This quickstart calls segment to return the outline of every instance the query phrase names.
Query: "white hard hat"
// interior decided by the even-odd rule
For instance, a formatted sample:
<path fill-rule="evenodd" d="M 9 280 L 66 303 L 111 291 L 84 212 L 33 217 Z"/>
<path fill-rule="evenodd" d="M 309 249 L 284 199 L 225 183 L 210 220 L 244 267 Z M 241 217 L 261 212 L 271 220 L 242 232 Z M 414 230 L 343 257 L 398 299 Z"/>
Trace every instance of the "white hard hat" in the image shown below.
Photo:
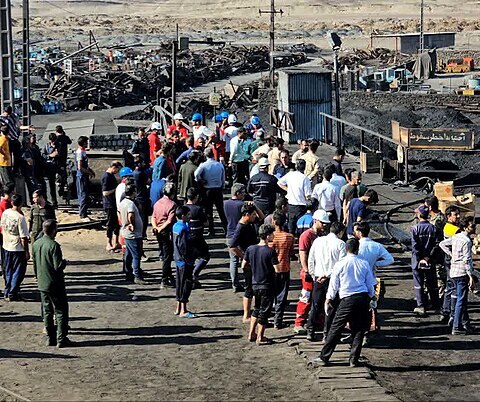
<path fill-rule="evenodd" d="M 237 123 L 237 118 L 234 114 L 230 114 L 228 117 L 228 123 L 231 124 Z"/>
<path fill-rule="evenodd" d="M 267 158 L 263 157 L 264 158 L 260 158 L 258 162 L 258 166 L 260 167 L 264 167 L 269 166 L 269 162 Z"/>
<path fill-rule="evenodd" d="M 173 117 L 174 120 L 184 120 L 184 118 L 182 114 L 180 113 L 176 113 Z"/>
<path fill-rule="evenodd" d="M 330 223 L 330 219 L 328 213 L 325 211 L 321 209 L 319 209 L 313 213 L 313 219 L 319 221 L 323 223 Z"/>
<path fill-rule="evenodd" d="M 151 125 L 151 130 L 162 130 L 162 127 L 161 123 L 157 122 L 153 122 Z"/>

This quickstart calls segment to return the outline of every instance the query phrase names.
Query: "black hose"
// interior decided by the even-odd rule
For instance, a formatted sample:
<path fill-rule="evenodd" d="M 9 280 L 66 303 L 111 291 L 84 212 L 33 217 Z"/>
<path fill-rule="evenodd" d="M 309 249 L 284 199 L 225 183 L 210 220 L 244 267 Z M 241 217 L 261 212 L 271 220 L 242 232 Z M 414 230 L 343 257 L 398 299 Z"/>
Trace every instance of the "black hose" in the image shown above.
<path fill-rule="evenodd" d="M 403 208 L 414 205 L 417 205 L 424 202 L 424 198 L 423 198 L 421 199 L 400 204 L 400 205 L 395 207 L 388 211 L 385 215 L 384 224 L 384 228 L 386 233 L 390 240 L 400 245 L 403 251 L 409 251 L 409 248 L 391 233 L 388 227 L 388 223 L 391 222 L 391 215 Z"/>

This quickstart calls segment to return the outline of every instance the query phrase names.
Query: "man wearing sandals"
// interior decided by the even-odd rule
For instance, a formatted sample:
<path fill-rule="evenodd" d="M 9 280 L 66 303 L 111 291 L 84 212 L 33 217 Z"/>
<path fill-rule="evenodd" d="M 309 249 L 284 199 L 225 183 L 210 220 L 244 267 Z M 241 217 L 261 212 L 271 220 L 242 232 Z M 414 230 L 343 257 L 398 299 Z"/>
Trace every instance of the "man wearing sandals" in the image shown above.
<path fill-rule="evenodd" d="M 270 339 L 266 338 L 264 335 L 275 297 L 275 273 L 278 269 L 279 262 L 276 251 L 267 245 L 273 241 L 273 235 L 275 228 L 270 225 L 263 224 L 259 229 L 258 233 L 260 240 L 259 244 L 248 247 L 245 253 L 242 265 L 243 270 L 251 270 L 252 282 L 252 287 L 255 301 L 250 323 L 250 328 L 248 337 L 251 342 L 255 342 L 259 345 L 264 345 L 272 343 Z"/>

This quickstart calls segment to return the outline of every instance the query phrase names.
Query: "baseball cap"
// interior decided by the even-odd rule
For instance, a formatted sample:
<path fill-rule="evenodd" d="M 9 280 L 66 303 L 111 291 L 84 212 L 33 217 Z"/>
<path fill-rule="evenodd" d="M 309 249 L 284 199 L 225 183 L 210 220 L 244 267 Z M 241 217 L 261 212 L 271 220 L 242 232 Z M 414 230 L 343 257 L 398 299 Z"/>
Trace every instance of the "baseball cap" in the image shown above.
<path fill-rule="evenodd" d="M 313 213 L 313 219 L 319 221 L 323 223 L 330 223 L 330 219 L 328 213 L 325 211 L 321 209 L 319 209 Z"/>
<path fill-rule="evenodd" d="M 262 167 L 269 166 L 269 162 L 267 158 L 263 157 L 264 158 L 260 158 L 257 164 L 258 164 L 259 167 Z"/>
<path fill-rule="evenodd" d="M 420 205 L 417 209 L 417 210 L 419 214 L 422 219 L 427 219 L 429 215 L 430 210 L 428 206 L 424 205 Z"/>

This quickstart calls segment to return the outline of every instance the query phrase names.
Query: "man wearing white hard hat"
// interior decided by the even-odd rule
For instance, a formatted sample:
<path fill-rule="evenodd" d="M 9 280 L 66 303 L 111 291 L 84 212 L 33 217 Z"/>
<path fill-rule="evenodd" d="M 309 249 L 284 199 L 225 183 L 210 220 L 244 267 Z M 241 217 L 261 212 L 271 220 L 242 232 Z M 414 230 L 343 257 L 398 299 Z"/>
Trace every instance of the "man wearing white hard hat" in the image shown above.
<path fill-rule="evenodd" d="M 154 122 L 151 126 L 151 131 L 147 138 L 149 143 L 150 153 L 150 165 L 153 165 L 156 157 L 162 146 L 162 143 L 159 137 L 163 130 L 162 126 L 159 122 Z"/>
<path fill-rule="evenodd" d="M 319 316 L 324 312 L 324 305 L 329 284 L 334 265 L 341 259 L 346 256 L 345 243 L 341 238 L 345 230 L 345 226 L 339 222 L 331 222 L 329 233 L 325 236 L 321 236 L 314 240 L 308 258 L 308 268 L 309 274 L 313 279 L 313 289 L 311 297 L 312 304 L 307 323 L 307 340 L 313 341 L 315 334 L 315 324 L 318 320 Z M 313 219 L 327 224 L 331 221 L 326 211 L 320 209 L 314 212 Z M 333 318 L 333 311 L 330 311 L 324 318 L 323 339 L 325 339 Z"/>
<path fill-rule="evenodd" d="M 180 137 L 183 138 L 187 138 L 189 134 L 188 129 L 184 126 L 183 121 L 184 123 L 184 118 L 182 114 L 180 113 L 176 113 L 173 117 L 174 123 L 168 127 L 167 134 L 170 135 L 173 131 L 177 131 L 180 133 Z"/>
<path fill-rule="evenodd" d="M 230 155 L 230 141 L 237 136 L 238 129 L 239 127 L 237 123 L 237 118 L 234 114 L 230 114 L 228 117 L 228 126 L 224 131 L 224 138 L 226 149 L 226 160 L 228 160 Z"/>

